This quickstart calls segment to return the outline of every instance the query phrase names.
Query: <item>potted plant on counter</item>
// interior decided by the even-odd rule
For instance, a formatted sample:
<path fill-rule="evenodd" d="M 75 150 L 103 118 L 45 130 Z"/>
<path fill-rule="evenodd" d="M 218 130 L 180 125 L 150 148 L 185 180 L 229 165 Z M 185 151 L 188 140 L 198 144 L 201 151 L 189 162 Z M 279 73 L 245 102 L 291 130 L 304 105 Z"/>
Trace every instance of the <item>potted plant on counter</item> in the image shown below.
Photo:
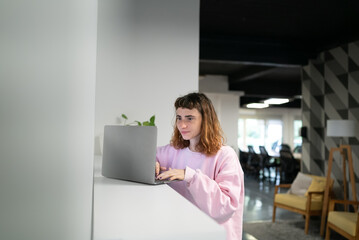
<path fill-rule="evenodd" d="M 124 121 L 123 125 L 129 126 L 133 125 L 144 126 L 155 126 L 155 115 L 151 116 L 151 118 L 147 121 L 142 122 L 138 121 L 136 121 L 136 120 L 130 123 L 126 124 L 126 122 L 128 119 L 127 115 L 123 114 L 122 113 L 121 118 L 125 120 Z"/>

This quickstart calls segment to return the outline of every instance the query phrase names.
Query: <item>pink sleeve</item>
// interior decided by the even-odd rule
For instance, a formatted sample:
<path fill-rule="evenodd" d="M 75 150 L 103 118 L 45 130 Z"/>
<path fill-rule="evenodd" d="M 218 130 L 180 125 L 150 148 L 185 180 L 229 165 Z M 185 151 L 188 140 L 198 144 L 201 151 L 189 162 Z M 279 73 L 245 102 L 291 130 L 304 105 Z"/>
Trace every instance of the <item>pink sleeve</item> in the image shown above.
<path fill-rule="evenodd" d="M 173 157 L 174 152 L 172 147 L 170 145 L 167 145 L 163 146 L 157 147 L 156 156 L 156 161 L 159 162 L 161 167 L 166 167 L 167 169 L 170 165 L 170 161 Z"/>
<path fill-rule="evenodd" d="M 214 181 L 198 169 L 194 170 L 188 167 L 186 169 L 185 180 L 188 188 L 200 209 L 205 212 L 219 223 L 224 223 L 230 218 L 239 207 L 240 199 L 244 197 L 244 193 L 243 172 L 241 168 L 237 157 L 234 151 L 232 152 L 227 152 L 221 161 L 217 162 L 215 177 Z"/>

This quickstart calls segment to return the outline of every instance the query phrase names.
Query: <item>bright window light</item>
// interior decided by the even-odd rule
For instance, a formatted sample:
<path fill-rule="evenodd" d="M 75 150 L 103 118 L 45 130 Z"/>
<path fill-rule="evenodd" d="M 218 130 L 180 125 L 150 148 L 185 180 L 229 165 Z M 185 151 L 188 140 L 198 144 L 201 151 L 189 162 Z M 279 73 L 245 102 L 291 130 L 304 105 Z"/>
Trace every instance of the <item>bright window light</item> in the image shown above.
<path fill-rule="evenodd" d="M 285 98 L 271 98 L 264 101 L 265 104 L 271 104 L 275 105 L 287 103 L 289 102 L 289 99 Z"/>
<path fill-rule="evenodd" d="M 260 109 L 269 107 L 269 105 L 265 103 L 251 103 L 246 105 L 247 108 L 251 108 Z"/>

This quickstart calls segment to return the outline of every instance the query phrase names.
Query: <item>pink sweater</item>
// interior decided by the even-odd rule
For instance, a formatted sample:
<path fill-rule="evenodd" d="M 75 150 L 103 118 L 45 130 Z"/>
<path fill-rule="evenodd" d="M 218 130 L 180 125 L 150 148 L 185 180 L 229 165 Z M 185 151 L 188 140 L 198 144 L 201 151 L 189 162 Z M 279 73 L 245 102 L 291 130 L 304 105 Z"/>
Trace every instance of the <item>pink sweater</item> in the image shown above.
<path fill-rule="evenodd" d="M 162 167 L 181 169 L 186 169 L 184 181 L 176 181 L 168 184 L 174 189 L 204 212 L 214 219 L 226 229 L 227 236 L 227 240 L 242 240 L 242 224 L 244 197 L 244 189 L 243 172 L 236 154 L 234 150 L 228 146 L 224 146 L 218 151 L 216 155 L 208 156 L 197 152 L 193 152 L 187 148 L 178 150 L 169 145 L 157 148 L 157 160 Z"/>

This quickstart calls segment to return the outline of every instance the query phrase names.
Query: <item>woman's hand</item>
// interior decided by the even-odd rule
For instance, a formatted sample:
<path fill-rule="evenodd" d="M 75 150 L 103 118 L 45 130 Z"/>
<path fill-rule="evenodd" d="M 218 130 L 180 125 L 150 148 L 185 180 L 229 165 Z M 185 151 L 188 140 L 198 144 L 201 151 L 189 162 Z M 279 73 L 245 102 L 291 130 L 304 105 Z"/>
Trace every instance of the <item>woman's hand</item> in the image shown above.
<path fill-rule="evenodd" d="M 169 168 L 169 170 L 163 172 L 157 176 L 157 179 L 164 180 L 171 180 L 169 181 L 176 180 L 184 180 L 185 174 L 185 169 L 175 169 Z M 157 164 L 156 166 L 156 172 L 157 170 Z"/>
<path fill-rule="evenodd" d="M 168 170 L 164 167 L 161 167 L 159 162 L 156 162 L 155 171 L 155 176 L 157 177 L 160 173 L 160 172 Z"/>

